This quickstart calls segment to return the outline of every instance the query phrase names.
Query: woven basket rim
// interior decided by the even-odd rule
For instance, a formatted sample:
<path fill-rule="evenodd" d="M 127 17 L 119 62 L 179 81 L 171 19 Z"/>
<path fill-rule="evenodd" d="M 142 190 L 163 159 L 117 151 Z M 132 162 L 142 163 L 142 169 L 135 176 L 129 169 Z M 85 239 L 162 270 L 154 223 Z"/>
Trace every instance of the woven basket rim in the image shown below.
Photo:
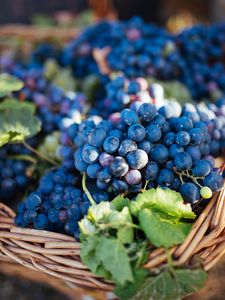
<path fill-rule="evenodd" d="M 0 202 L 0 261 L 13 262 L 60 279 L 82 287 L 94 289 L 99 289 L 103 291 L 112 291 L 114 287 L 112 283 L 105 280 L 90 272 L 82 263 L 80 257 L 80 243 L 75 241 L 73 237 L 66 235 L 47 231 L 16 227 L 14 223 L 15 214 L 13 210 L 4 204 Z M 186 265 L 190 264 L 192 258 L 197 254 L 200 258 L 203 268 L 207 271 L 213 267 L 221 258 L 225 253 L 225 188 L 219 192 L 214 194 L 205 208 L 199 216 L 193 226 L 191 231 L 185 240 L 183 244 L 172 248 L 169 251 L 173 258 L 173 264 L 176 266 Z M 158 248 L 149 254 L 148 261 L 144 266 L 144 268 L 153 270 L 162 266 L 167 262 L 168 253 L 162 248 Z M 223 162 L 221 170 L 225 170 L 225 163 Z"/>

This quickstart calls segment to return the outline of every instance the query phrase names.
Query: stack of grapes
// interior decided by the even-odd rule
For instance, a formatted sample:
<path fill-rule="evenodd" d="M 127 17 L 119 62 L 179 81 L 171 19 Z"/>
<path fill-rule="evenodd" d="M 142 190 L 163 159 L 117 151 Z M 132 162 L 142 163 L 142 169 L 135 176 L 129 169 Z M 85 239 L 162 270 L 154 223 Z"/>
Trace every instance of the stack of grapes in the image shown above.
<path fill-rule="evenodd" d="M 112 115 L 107 121 L 94 117 L 84 120 L 79 125 L 75 124 L 68 128 L 67 133 L 63 134 L 61 140 L 64 144 L 60 150 L 63 157 L 63 164 L 73 168 L 73 155 L 76 169 L 87 174 L 89 178 L 94 179 L 98 189 L 113 191 L 114 196 L 123 192 L 128 193 L 137 192 L 146 187 L 150 188 L 159 186 L 180 191 L 185 201 L 193 203 L 199 200 L 201 196 L 207 198 L 211 196 L 212 192 L 220 190 L 223 184 L 223 179 L 214 169 L 214 161 L 210 155 L 210 151 L 206 153 L 202 147 L 211 144 L 211 136 L 206 123 L 200 120 L 195 121 L 184 111 L 182 116 L 182 109 L 177 109 L 177 103 L 174 108 L 171 104 L 161 107 L 158 111 L 154 105 L 149 103 L 143 103 L 136 109 L 124 109 L 120 114 Z"/>
<path fill-rule="evenodd" d="M 82 219 L 87 212 L 91 204 L 88 199 L 81 186 L 81 178 L 79 172 L 71 172 L 67 169 L 63 167 L 59 167 L 49 171 L 41 178 L 37 189 L 26 197 L 24 201 L 18 205 L 18 212 L 14 222 L 19 226 L 23 227 L 32 226 L 36 229 L 41 230 L 44 230 L 66 233 L 72 235 L 77 239 L 79 239 L 79 233 L 78 221 Z M 95 202 L 98 203 L 109 200 L 107 193 L 104 192 L 95 187 L 90 181 L 88 185 L 92 187 L 92 196 Z"/>
<path fill-rule="evenodd" d="M 31 182 L 28 170 L 29 166 L 28 162 L 21 160 L 8 157 L 10 156 L 14 156 L 17 151 L 10 146 L 7 146 L 0 148 L 0 200 L 18 200 L 19 196 L 23 195 Z"/>

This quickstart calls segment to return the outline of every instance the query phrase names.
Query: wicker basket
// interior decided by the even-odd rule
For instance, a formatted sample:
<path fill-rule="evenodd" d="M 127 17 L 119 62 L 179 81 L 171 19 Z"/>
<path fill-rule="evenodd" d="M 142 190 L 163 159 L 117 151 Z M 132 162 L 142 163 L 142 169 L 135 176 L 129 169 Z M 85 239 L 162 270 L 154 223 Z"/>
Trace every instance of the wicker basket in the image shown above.
<path fill-rule="evenodd" d="M 76 288 L 76 299 L 86 299 L 82 296 L 90 296 L 90 299 L 115 299 L 112 293 L 113 285 L 109 282 L 105 281 L 90 272 L 82 263 L 80 259 L 80 244 L 71 237 L 61 234 L 51 232 L 20 228 L 15 226 L 13 220 L 15 216 L 14 212 L 4 204 L 0 203 L 0 260 L 3 265 L 17 264 L 17 266 L 22 265 L 21 272 L 24 271 L 24 267 L 41 272 L 43 274 L 47 274 L 52 278 L 58 278 L 63 285 L 67 284 L 72 288 Z M 225 252 L 225 189 L 214 195 L 204 210 L 197 219 L 191 231 L 182 245 L 169 249 L 174 259 L 174 264 L 178 266 L 192 263 L 192 259 L 196 254 L 200 257 L 203 267 L 207 271 L 213 267 L 221 258 Z M 155 269 L 167 262 L 167 255 L 163 249 L 157 249 L 149 255 L 148 260 L 144 267 L 148 269 Z M 221 160 L 217 160 L 217 163 L 224 171 L 225 165 Z"/>

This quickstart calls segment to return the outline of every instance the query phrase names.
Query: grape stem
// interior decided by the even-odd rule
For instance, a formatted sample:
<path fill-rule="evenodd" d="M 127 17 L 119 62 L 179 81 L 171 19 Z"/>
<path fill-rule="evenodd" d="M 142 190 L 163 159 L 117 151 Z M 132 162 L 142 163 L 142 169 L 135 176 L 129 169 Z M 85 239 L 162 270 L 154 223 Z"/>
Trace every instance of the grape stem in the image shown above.
<path fill-rule="evenodd" d="M 149 182 L 149 180 L 146 180 L 143 190 L 145 191 Z"/>
<path fill-rule="evenodd" d="M 29 150 L 35 154 L 42 159 L 46 161 L 55 166 L 59 166 L 58 165 L 55 161 L 48 157 L 46 155 L 39 151 L 34 148 L 25 141 L 23 141 L 23 145 Z"/>
<path fill-rule="evenodd" d="M 87 190 L 86 181 L 86 175 L 87 174 L 83 173 L 82 182 L 82 187 L 84 192 L 88 198 L 90 202 L 92 205 L 92 206 L 96 205 L 96 203 L 90 193 L 88 189 Z"/>
<path fill-rule="evenodd" d="M 195 177 L 191 175 L 190 175 L 188 171 L 184 172 L 186 171 L 178 172 L 175 168 L 173 169 L 176 174 L 178 174 L 179 177 L 183 185 L 184 182 L 182 176 L 185 176 L 189 178 L 197 185 L 201 188 L 202 188 L 201 184 L 196 180 L 199 179 L 203 179 L 200 177 Z"/>

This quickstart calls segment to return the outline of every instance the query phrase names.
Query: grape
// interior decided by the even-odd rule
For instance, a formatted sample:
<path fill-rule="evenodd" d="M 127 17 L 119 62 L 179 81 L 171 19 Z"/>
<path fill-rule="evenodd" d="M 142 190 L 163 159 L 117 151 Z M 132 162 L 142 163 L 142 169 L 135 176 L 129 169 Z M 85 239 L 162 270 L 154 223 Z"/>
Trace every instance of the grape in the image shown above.
<path fill-rule="evenodd" d="M 105 151 L 106 152 L 111 154 L 117 151 L 119 147 L 120 143 L 119 139 L 115 137 L 111 136 L 110 136 L 105 139 L 103 144 L 103 148 Z"/>
<path fill-rule="evenodd" d="M 35 218 L 33 222 L 34 222 L 34 228 L 38 230 L 42 230 L 46 228 L 47 227 L 49 222 L 47 217 L 45 216 L 47 215 L 42 214 L 38 214 L 36 218 Z"/>
<path fill-rule="evenodd" d="M 125 176 L 125 178 L 128 184 L 132 185 L 136 185 L 136 184 L 140 183 L 142 176 L 141 178 L 141 174 L 140 171 L 136 170 L 129 170 Z"/>
<path fill-rule="evenodd" d="M 139 143 L 138 144 L 138 149 L 142 149 L 143 150 L 148 154 L 150 153 L 152 149 L 152 145 L 149 141 L 145 140 L 144 140 Z M 132 149 L 135 150 L 137 149 Z"/>
<path fill-rule="evenodd" d="M 151 142 L 156 142 L 160 140 L 162 135 L 161 131 L 159 127 L 155 125 L 150 125 L 146 127 L 146 139 L 150 141 Z"/>
<path fill-rule="evenodd" d="M 189 182 L 182 184 L 179 191 L 181 195 L 185 201 L 190 203 L 192 204 L 198 202 L 200 199 L 200 194 L 198 186 L 196 184 Z"/>
<path fill-rule="evenodd" d="M 124 135 L 122 131 L 117 129 L 113 129 L 115 130 L 111 130 L 108 132 L 108 136 L 112 136 L 117 138 L 119 141 L 123 140 Z"/>
<path fill-rule="evenodd" d="M 176 137 L 174 133 L 173 132 L 169 132 L 165 135 L 164 140 L 164 144 L 165 146 L 169 146 L 173 145 L 175 141 L 175 137 Z"/>
<path fill-rule="evenodd" d="M 222 189 L 223 185 L 223 180 L 222 176 L 221 176 L 215 172 L 214 171 L 212 172 L 203 179 L 203 184 L 208 187 L 214 192 L 214 191 L 218 191 Z"/>
<path fill-rule="evenodd" d="M 153 149 L 151 153 L 151 159 L 156 162 L 160 164 L 162 164 L 168 161 L 169 156 L 169 152 L 167 148 L 163 145 L 161 144 L 157 144 Z"/>
<path fill-rule="evenodd" d="M 114 191 L 118 194 L 128 191 L 128 187 L 127 183 L 121 180 L 117 179 L 113 179 L 112 183 L 112 187 Z"/>
<path fill-rule="evenodd" d="M 117 156 L 110 165 L 110 170 L 113 176 L 117 177 L 121 177 L 125 175 L 128 172 L 129 168 L 129 167 L 126 161 L 123 157 Z"/>
<path fill-rule="evenodd" d="M 130 126 L 133 124 L 137 123 L 139 119 L 137 113 L 134 111 L 130 109 L 124 109 L 121 114 L 121 120 L 125 123 Z"/>
<path fill-rule="evenodd" d="M 125 157 L 129 152 L 137 150 L 137 145 L 134 141 L 129 139 L 126 139 L 122 141 L 118 150 L 119 155 Z"/>
<path fill-rule="evenodd" d="M 187 146 L 190 142 L 191 139 L 189 133 L 185 131 L 181 131 L 177 133 L 176 136 L 176 143 L 181 146 Z"/>
<path fill-rule="evenodd" d="M 82 158 L 87 164 L 88 162 L 88 164 L 97 162 L 99 156 L 99 152 L 97 148 L 94 147 L 89 145 L 85 145 L 82 151 Z"/>
<path fill-rule="evenodd" d="M 195 177 L 203 177 L 207 176 L 210 172 L 211 170 L 209 162 L 206 160 L 196 160 L 194 164 L 194 167 L 192 168 L 192 172 Z"/>
<path fill-rule="evenodd" d="M 100 169 L 98 173 L 97 172 L 97 177 L 98 181 L 99 181 L 103 183 L 107 183 L 106 184 L 110 182 L 111 178 L 111 176 L 110 172 L 109 167 L 105 167 L 105 168 Z"/>
<path fill-rule="evenodd" d="M 202 156 L 200 150 L 198 146 L 188 146 L 186 149 L 187 153 L 189 153 L 193 160 L 199 160 L 201 157 Z"/>
<path fill-rule="evenodd" d="M 174 178 L 174 174 L 173 171 L 172 171 L 168 169 L 162 169 L 159 173 L 157 180 L 157 183 L 161 186 L 166 186 L 166 187 L 170 186 L 173 182 Z"/>
<path fill-rule="evenodd" d="M 144 150 L 138 149 L 134 151 L 128 153 L 127 157 L 127 161 L 130 167 L 130 168 L 135 169 L 140 169 L 144 168 L 147 165 L 148 161 L 148 157 L 147 153 Z"/>
<path fill-rule="evenodd" d="M 191 140 L 191 144 L 196 145 L 197 145 L 201 144 L 204 140 L 204 131 L 203 133 L 202 129 L 198 128 L 195 128 L 191 129 L 189 133 L 190 135 Z"/>
<path fill-rule="evenodd" d="M 35 194 L 30 194 L 25 203 L 25 207 L 29 210 L 35 210 L 39 209 L 39 208 L 41 204 L 41 197 L 40 199 L 39 195 Z"/>
<path fill-rule="evenodd" d="M 192 120 L 187 117 L 183 116 L 184 117 L 177 118 L 177 120 L 175 122 L 174 126 L 177 132 L 182 131 L 188 131 L 192 129 L 193 128 L 193 124 Z"/>
<path fill-rule="evenodd" d="M 206 187 L 202 187 L 200 190 L 200 192 L 201 196 L 205 199 L 208 199 L 212 197 L 212 190 L 208 187 L 204 186 Z"/>
<path fill-rule="evenodd" d="M 106 167 L 110 165 L 114 159 L 115 158 L 111 155 L 107 153 L 104 152 L 100 154 L 99 159 L 99 163 L 104 167 Z"/>
<path fill-rule="evenodd" d="M 104 141 L 107 136 L 107 135 L 104 129 L 100 128 L 95 128 L 89 133 L 88 137 L 88 141 L 90 145 L 96 147 L 100 147 L 102 146 Z"/>
<path fill-rule="evenodd" d="M 157 113 L 156 108 L 155 106 L 149 103 L 143 103 L 139 108 L 138 110 L 138 114 L 143 121 L 148 122 L 154 119 Z"/>
<path fill-rule="evenodd" d="M 143 174 L 143 175 L 146 180 L 153 181 L 157 178 L 159 170 L 159 167 L 157 163 L 150 161 L 149 161 L 144 169 Z"/>
<path fill-rule="evenodd" d="M 145 138 L 146 132 L 144 127 L 140 124 L 135 124 L 131 126 L 130 126 L 128 130 L 128 137 L 132 140 L 136 142 L 140 142 L 141 141 Z"/>
<path fill-rule="evenodd" d="M 93 163 L 95 164 L 88 165 L 88 166 L 86 170 L 87 174 L 90 178 L 97 178 L 97 174 L 100 169 L 101 169 L 101 165 L 98 163 Z"/>
<path fill-rule="evenodd" d="M 193 161 L 192 160 L 191 156 L 186 152 L 180 152 L 182 153 L 178 153 L 175 158 L 174 163 L 175 163 L 175 167 L 180 171 L 184 170 L 188 170 L 191 169 Z"/>

